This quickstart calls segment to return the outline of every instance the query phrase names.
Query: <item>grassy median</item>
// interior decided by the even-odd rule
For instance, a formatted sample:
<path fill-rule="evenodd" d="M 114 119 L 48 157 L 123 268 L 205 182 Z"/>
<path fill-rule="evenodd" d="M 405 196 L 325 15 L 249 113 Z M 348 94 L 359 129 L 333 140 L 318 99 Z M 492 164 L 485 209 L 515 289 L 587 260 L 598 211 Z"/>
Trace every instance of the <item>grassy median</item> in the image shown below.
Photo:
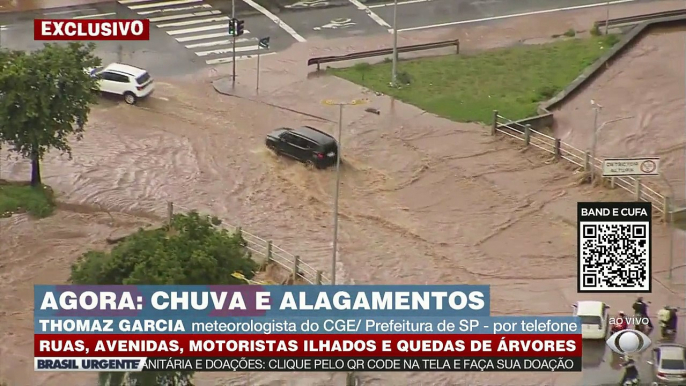
<path fill-rule="evenodd" d="M 496 110 L 509 119 L 516 120 L 535 115 L 538 104 L 549 99 L 564 88 L 619 40 L 616 34 L 598 37 L 567 39 L 541 45 L 527 45 L 491 50 L 472 55 L 452 55 L 403 61 L 399 63 L 399 79 L 404 86 L 397 88 L 390 87 L 391 63 L 387 62 L 371 65 L 365 63 L 342 69 L 329 69 L 333 74 L 416 106 L 429 112 L 458 121 L 491 123 L 492 111 Z"/>
<path fill-rule="evenodd" d="M 43 218 L 49 216 L 54 212 L 55 204 L 52 190 L 48 186 L 32 187 L 27 184 L 12 183 L 0 180 L 0 217 L 8 217 L 16 213 L 27 213 L 36 218 Z"/>

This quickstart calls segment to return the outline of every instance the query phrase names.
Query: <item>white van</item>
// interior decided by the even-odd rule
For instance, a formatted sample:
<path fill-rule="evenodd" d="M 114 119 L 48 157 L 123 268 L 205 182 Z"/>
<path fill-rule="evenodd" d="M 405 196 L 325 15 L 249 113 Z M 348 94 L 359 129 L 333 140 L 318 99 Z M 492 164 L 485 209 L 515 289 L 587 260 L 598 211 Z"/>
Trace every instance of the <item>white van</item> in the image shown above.
<path fill-rule="evenodd" d="M 582 333 L 582 339 L 593 340 L 605 340 L 608 332 L 609 320 L 609 306 L 602 302 L 598 301 L 580 301 L 573 305 L 574 310 L 573 315 L 580 318 Z"/>
<path fill-rule="evenodd" d="M 153 80 L 147 71 L 133 66 L 117 63 L 113 63 L 105 67 L 100 67 L 87 69 L 90 75 L 99 79 L 99 91 L 106 93 L 123 96 L 126 103 L 132 105 L 136 103 L 138 99 L 144 98 L 150 95 L 154 90 L 154 85 Z"/>

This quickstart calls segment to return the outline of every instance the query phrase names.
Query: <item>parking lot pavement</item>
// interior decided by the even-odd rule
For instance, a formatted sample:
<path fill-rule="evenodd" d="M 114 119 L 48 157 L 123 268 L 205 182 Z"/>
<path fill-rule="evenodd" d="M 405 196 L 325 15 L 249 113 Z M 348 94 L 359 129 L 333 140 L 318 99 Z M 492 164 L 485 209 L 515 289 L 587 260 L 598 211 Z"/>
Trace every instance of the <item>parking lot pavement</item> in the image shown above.
<path fill-rule="evenodd" d="M 119 4 L 123 5 L 140 17 L 149 19 L 152 25 L 165 33 L 208 65 L 214 65 L 233 62 L 233 38 L 228 31 L 230 15 L 225 13 L 202 0 L 119 0 Z M 263 54 L 273 54 L 276 48 L 287 46 L 297 40 L 294 36 L 289 36 L 286 26 L 277 23 L 269 17 L 270 13 L 248 0 L 244 1 L 255 7 L 255 15 L 245 19 L 244 35 L 236 38 L 236 61 L 254 59 L 258 51 L 257 38 L 269 36 L 273 43 L 270 51 Z M 289 41 L 284 44 L 285 39 Z"/>
<path fill-rule="evenodd" d="M 340 37 L 361 36 L 359 37 L 380 33 L 387 33 L 387 28 L 381 26 L 376 22 L 368 17 L 366 13 L 358 9 L 352 5 L 341 7 L 323 8 L 280 13 L 280 18 L 290 25 L 297 31 L 306 38 L 313 37 L 335 38 Z"/>

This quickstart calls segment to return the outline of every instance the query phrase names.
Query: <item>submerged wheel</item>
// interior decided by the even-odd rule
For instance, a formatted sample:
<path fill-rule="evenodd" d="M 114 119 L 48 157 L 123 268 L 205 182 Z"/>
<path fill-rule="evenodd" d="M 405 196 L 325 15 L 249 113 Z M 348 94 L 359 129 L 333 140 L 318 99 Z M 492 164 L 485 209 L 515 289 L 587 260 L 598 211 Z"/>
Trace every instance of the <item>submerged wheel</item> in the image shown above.
<path fill-rule="evenodd" d="M 124 95 L 124 100 L 127 104 L 132 105 L 134 105 L 136 102 L 136 97 L 133 93 L 129 92 L 126 92 Z"/>

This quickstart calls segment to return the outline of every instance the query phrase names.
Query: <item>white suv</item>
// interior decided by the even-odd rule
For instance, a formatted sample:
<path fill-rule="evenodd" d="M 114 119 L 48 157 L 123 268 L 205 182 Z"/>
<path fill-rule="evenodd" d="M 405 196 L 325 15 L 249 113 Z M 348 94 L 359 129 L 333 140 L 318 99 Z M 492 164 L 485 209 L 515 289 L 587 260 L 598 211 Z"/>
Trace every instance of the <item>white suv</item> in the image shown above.
<path fill-rule="evenodd" d="M 105 67 L 101 67 L 91 68 L 86 70 L 90 75 L 99 78 L 99 91 L 111 94 L 122 95 L 126 103 L 131 105 L 135 104 L 138 99 L 148 97 L 154 90 L 154 84 L 152 79 L 147 71 L 133 66 L 117 63 L 113 63 Z"/>

